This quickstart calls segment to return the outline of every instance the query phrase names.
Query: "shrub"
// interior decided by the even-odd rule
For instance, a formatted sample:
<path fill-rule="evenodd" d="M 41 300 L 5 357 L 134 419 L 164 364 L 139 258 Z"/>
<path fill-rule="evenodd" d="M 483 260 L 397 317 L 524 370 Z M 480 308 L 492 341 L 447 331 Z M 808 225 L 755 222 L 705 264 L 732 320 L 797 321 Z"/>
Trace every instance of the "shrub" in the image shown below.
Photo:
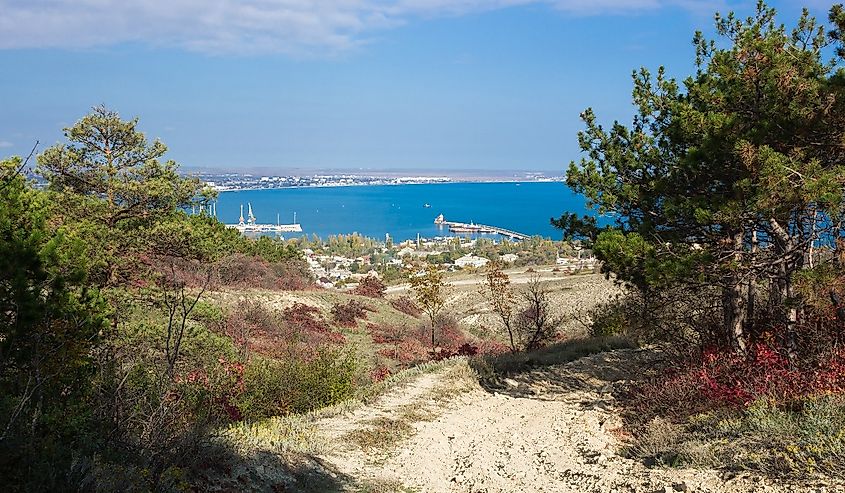
<path fill-rule="evenodd" d="M 190 314 L 191 319 L 200 323 L 210 329 L 215 327 L 224 321 L 224 310 L 219 306 L 209 302 L 199 301 Z"/>
<path fill-rule="evenodd" d="M 382 381 L 391 375 L 390 369 L 384 366 L 379 366 L 370 372 L 370 378 L 373 383 L 377 383 Z"/>
<path fill-rule="evenodd" d="M 339 303 L 334 305 L 331 311 L 333 319 L 338 325 L 345 327 L 354 327 L 357 323 L 358 319 L 366 319 L 367 315 L 367 311 L 375 311 L 375 309 L 356 300 L 351 300 L 345 304 Z"/>
<path fill-rule="evenodd" d="M 317 333 L 325 333 L 331 331 L 330 325 L 323 317 L 319 308 L 301 303 L 295 303 L 282 311 L 282 320 L 305 331 Z"/>
<path fill-rule="evenodd" d="M 360 280 L 358 286 L 353 291 L 354 294 L 373 298 L 384 298 L 386 291 L 386 286 L 383 281 L 374 275 L 369 275 Z"/>
<path fill-rule="evenodd" d="M 329 324 L 323 317 L 319 309 L 308 305 L 297 303 L 279 312 L 268 309 L 260 303 L 249 301 L 243 301 L 233 310 L 229 311 L 223 324 L 223 333 L 232 339 L 238 348 L 242 358 L 247 359 L 250 352 L 256 352 L 265 356 L 276 358 L 288 358 L 292 356 L 311 358 L 314 354 L 315 347 L 345 343 L 345 336 L 332 330 Z"/>
<path fill-rule="evenodd" d="M 378 344 L 386 344 L 397 343 L 403 340 L 406 336 L 408 331 L 404 326 L 398 325 L 381 325 L 370 323 L 368 323 L 366 329 L 373 341 Z"/>
<path fill-rule="evenodd" d="M 618 335 L 625 335 L 630 332 L 630 328 L 634 323 L 630 316 L 630 303 L 628 303 L 628 298 L 618 297 L 603 303 L 600 303 L 588 310 L 586 316 L 589 335 L 593 337 L 604 337 Z"/>
<path fill-rule="evenodd" d="M 422 311 L 413 299 L 407 296 L 401 296 L 390 301 L 391 306 L 395 309 L 412 317 L 417 318 L 421 315 Z"/>
<path fill-rule="evenodd" d="M 237 408 L 246 420 L 254 420 L 294 413 L 302 413 L 337 403 L 353 395 L 358 370 L 353 351 L 324 348 L 317 350 L 315 357 L 309 361 L 294 359 L 282 361 L 265 358 L 255 358 L 249 362 L 244 373 L 244 390 L 236 399 Z"/>
<path fill-rule="evenodd" d="M 552 314 L 551 303 L 548 290 L 538 277 L 534 276 L 527 284 L 525 289 L 520 293 L 524 305 L 514 318 L 513 323 L 513 330 L 518 346 L 527 351 L 535 350 L 551 342 L 557 337 L 559 329 L 563 323 L 562 319 Z"/>
<path fill-rule="evenodd" d="M 744 408 L 761 398 L 784 405 L 802 398 L 807 395 L 845 392 L 845 351 L 832 352 L 826 359 L 811 366 L 795 366 L 782 354 L 765 345 L 757 344 L 751 348 L 747 356 L 724 350 L 707 350 L 698 362 L 689 364 L 676 371 L 665 373 L 652 381 L 636 386 L 632 393 L 632 415 L 640 419 L 648 419 L 670 411 L 675 419 L 679 420 L 698 413 L 722 407 Z"/>
<path fill-rule="evenodd" d="M 304 261 L 300 260 L 285 260 L 277 262 L 269 262 L 260 257 L 241 254 L 232 254 L 221 260 L 218 265 L 218 276 L 220 285 L 237 288 L 252 288 L 290 290 L 301 290 L 313 286 L 313 277 Z"/>

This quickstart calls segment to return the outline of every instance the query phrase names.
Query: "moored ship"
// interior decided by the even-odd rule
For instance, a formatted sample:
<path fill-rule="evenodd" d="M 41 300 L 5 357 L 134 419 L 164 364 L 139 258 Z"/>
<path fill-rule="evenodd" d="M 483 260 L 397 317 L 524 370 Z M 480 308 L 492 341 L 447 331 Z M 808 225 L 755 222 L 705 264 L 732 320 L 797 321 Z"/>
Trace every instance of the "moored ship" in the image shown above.
<path fill-rule="evenodd" d="M 252 210 L 251 203 L 248 203 L 248 215 L 246 221 L 243 212 L 243 204 L 241 204 L 239 222 L 236 224 L 227 224 L 226 228 L 236 229 L 242 233 L 270 233 L 293 232 L 302 232 L 301 225 L 296 222 L 296 213 L 294 213 L 294 222 L 290 224 L 276 224 L 258 224 Z"/>

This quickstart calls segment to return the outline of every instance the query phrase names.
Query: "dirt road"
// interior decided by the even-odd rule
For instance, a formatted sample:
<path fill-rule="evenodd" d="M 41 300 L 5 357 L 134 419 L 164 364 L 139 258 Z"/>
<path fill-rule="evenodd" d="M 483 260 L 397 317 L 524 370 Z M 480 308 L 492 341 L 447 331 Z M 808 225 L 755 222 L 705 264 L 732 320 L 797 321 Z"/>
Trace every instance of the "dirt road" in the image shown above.
<path fill-rule="evenodd" d="M 668 492 L 672 491 L 739 492 L 806 491 L 794 488 L 783 489 L 762 478 L 741 475 L 726 481 L 718 471 L 647 468 L 642 463 L 620 456 L 618 436 L 621 424 L 612 394 L 613 386 L 630 377 L 650 354 L 636 350 L 621 350 L 587 357 L 564 365 L 532 371 L 504 381 L 499 388 L 482 388 L 470 374 L 465 363 L 437 373 L 421 375 L 409 385 L 385 395 L 373 405 L 317 424 L 332 447 L 320 457 L 346 478 L 351 478 L 366 491 L 471 492 Z"/>

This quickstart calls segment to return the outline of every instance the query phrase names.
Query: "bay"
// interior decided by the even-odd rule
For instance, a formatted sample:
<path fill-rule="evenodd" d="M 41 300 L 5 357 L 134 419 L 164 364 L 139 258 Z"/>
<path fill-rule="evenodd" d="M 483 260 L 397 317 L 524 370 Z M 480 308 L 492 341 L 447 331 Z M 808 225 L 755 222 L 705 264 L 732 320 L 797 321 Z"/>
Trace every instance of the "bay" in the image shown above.
<path fill-rule="evenodd" d="M 551 226 L 550 219 L 566 212 L 586 213 L 584 198 L 570 191 L 566 185 L 559 182 L 462 183 L 441 184 L 320 187 L 227 191 L 219 194 L 217 205 L 217 218 L 226 223 L 237 223 L 242 203 L 245 211 L 250 202 L 259 223 L 276 223 L 277 213 L 282 223 L 292 223 L 294 211 L 305 235 L 315 234 L 323 238 L 331 235 L 357 233 L 382 240 L 387 232 L 396 241 L 426 237 L 449 235 L 448 230 L 434 225 L 434 218 L 442 213 L 448 221 L 471 222 L 499 227 L 529 235 L 560 239 L 562 234 Z"/>

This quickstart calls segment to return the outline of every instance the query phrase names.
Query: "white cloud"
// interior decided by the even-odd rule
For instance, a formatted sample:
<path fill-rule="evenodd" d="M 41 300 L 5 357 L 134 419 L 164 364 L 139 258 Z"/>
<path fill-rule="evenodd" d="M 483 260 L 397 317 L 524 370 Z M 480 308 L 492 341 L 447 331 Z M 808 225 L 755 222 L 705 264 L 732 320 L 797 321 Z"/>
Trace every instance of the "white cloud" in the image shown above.
<path fill-rule="evenodd" d="M 461 15 L 529 4 L 542 4 L 568 14 L 585 15 L 633 13 L 674 6 L 695 10 L 703 5 L 712 6 L 721 0 L 166 0 L 0 0 L 0 49 L 55 47 L 64 48 L 85 48 L 131 42 L 165 46 L 176 45 L 189 50 L 212 53 L 253 53 L 276 52 L 293 54 L 342 52 L 363 44 L 376 32 L 399 26 L 414 19 Z"/>
<path fill-rule="evenodd" d="M 8 148 L 13 147 L 14 144 L 11 142 L 4 140 L 0 140 L 0 148 Z"/>

